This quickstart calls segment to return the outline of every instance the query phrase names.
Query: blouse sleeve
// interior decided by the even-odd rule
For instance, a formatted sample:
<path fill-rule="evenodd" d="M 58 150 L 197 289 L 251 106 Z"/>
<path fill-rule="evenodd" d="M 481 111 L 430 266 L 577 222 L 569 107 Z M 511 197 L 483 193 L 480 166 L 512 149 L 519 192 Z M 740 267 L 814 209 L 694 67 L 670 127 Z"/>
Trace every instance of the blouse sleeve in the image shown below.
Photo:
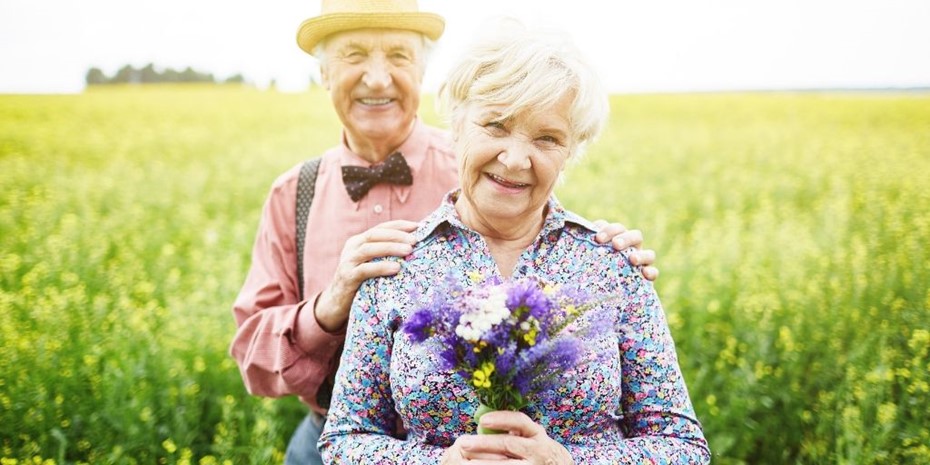
<path fill-rule="evenodd" d="M 675 347 L 662 307 L 651 283 L 640 278 L 630 281 L 636 284 L 628 287 L 623 303 L 617 329 L 622 371 L 621 427 L 626 438 L 621 442 L 599 447 L 569 446 L 569 451 L 577 463 L 646 464 L 705 464 L 710 462 L 710 452 L 700 424 L 696 417 L 677 359 Z M 629 272 L 620 274 L 630 277 Z"/>
<path fill-rule="evenodd" d="M 390 369 L 393 335 L 398 325 L 389 308 L 379 309 L 377 303 L 377 284 L 384 279 L 371 279 L 362 285 L 353 303 L 348 324 L 346 343 L 337 375 L 328 419 L 319 443 L 324 463 L 341 464 L 436 464 L 445 449 L 397 438 L 397 417 L 390 385 Z"/>

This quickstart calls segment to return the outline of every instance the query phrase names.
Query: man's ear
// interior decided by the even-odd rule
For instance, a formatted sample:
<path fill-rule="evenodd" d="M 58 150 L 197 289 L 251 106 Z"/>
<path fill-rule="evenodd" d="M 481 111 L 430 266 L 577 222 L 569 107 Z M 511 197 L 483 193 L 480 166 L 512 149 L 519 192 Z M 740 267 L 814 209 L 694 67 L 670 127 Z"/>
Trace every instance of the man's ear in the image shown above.
<path fill-rule="evenodd" d="M 320 71 L 321 83 L 324 89 L 330 90 L 330 81 L 328 75 L 327 68 L 324 63 L 320 63 Z"/>

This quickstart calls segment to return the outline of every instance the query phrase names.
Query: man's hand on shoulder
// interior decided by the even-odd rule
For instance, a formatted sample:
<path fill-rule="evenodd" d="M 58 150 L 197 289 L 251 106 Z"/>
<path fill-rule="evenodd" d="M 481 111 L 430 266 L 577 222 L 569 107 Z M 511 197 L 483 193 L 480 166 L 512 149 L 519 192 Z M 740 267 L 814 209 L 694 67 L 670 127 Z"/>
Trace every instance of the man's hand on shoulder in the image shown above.
<path fill-rule="evenodd" d="M 654 250 L 648 249 L 641 249 L 643 238 L 641 230 L 629 230 L 623 225 L 619 223 L 608 223 L 604 220 L 598 220 L 593 222 L 599 229 L 595 239 L 600 243 L 604 244 L 609 241 L 615 250 L 620 251 L 630 247 L 634 248 L 634 252 L 630 255 L 630 259 L 633 265 L 641 266 L 642 274 L 647 280 L 655 281 L 659 275 L 659 271 L 656 267 L 652 266 L 655 262 L 656 258 L 656 254 Z"/>
<path fill-rule="evenodd" d="M 400 270 L 398 262 L 386 260 L 371 262 L 377 258 L 392 256 L 403 257 L 411 253 L 415 240 L 412 234 L 419 223 L 402 220 L 395 220 L 380 224 L 349 239 L 342 250 L 336 272 L 330 284 L 321 294 L 314 307 L 314 314 L 320 327 L 329 332 L 335 332 L 344 327 L 348 320 L 351 304 L 362 282 L 370 278 L 395 274 Z"/>

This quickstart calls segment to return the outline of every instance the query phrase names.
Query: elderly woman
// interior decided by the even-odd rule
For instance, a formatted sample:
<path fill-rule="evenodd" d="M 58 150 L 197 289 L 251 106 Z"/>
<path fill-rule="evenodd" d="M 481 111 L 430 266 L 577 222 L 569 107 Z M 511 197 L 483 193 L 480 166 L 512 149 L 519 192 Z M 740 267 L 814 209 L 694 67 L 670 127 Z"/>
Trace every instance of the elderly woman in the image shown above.
<path fill-rule="evenodd" d="M 397 275 L 365 281 L 352 306 L 348 334 L 327 423 L 320 444 L 326 463 L 456 463 L 512 460 L 516 463 L 671 463 L 692 464 L 709 462 L 709 452 L 678 365 L 673 341 L 656 293 L 624 254 L 594 241 L 596 228 L 586 220 L 565 210 L 553 196 L 553 189 L 567 163 L 580 154 L 584 145 L 597 135 L 608 111 L 607 97 L 591 69 L 568 43 L 509 27 L 507 32 L 477 43 L 453 69 L 439 94 L 450 116 L 454 147 L 459 160 L 460 189 L 448 193 L 442 205 L 422 222 L 415 233 L 419 241 Z M 504 280 L 535 276 L 550 282 L 582 284 L 591 293 L 623 296 L 610 304 L 610 336 L 584 349 L 596 353 L 600 363 L 581 365 L 562 375 L 559 391 L 572 396 L 538 398 L 521 411 L 496 411 L 482 416 L 480 426 L 510 432 L 496 435 L 476 435 L 471 415 L 478 404 L 473 386 L 452 372 L 436 372 L 434 352 L 412 342 L 399 326 L 419 306 L 415 298 L 453 279 L 465 286 L 475 273 Z"/>

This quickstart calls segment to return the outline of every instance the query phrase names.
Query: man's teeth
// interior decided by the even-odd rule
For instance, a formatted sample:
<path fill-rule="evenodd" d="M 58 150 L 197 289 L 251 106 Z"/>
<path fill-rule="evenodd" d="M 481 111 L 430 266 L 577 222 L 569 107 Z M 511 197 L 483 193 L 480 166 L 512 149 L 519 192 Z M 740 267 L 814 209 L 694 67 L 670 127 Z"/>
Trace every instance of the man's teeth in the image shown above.
<path fill-rule="evenodd" d="M 369 105 L 381 105 L 390 103 L 392 99 L 386 98 L 381 98 L 377 99 L 373 98 L 363 98 L 359 100 L 364 104 Z"/>
<path fill-rule="evenodd" d="M 525 187 L 529 184 L 520 183 L 516 183 L 510 182 L 505 179 L 500 177 L 493 174 L 488 174 L 494 181 L 506 186 L 511 187 Z"/>

